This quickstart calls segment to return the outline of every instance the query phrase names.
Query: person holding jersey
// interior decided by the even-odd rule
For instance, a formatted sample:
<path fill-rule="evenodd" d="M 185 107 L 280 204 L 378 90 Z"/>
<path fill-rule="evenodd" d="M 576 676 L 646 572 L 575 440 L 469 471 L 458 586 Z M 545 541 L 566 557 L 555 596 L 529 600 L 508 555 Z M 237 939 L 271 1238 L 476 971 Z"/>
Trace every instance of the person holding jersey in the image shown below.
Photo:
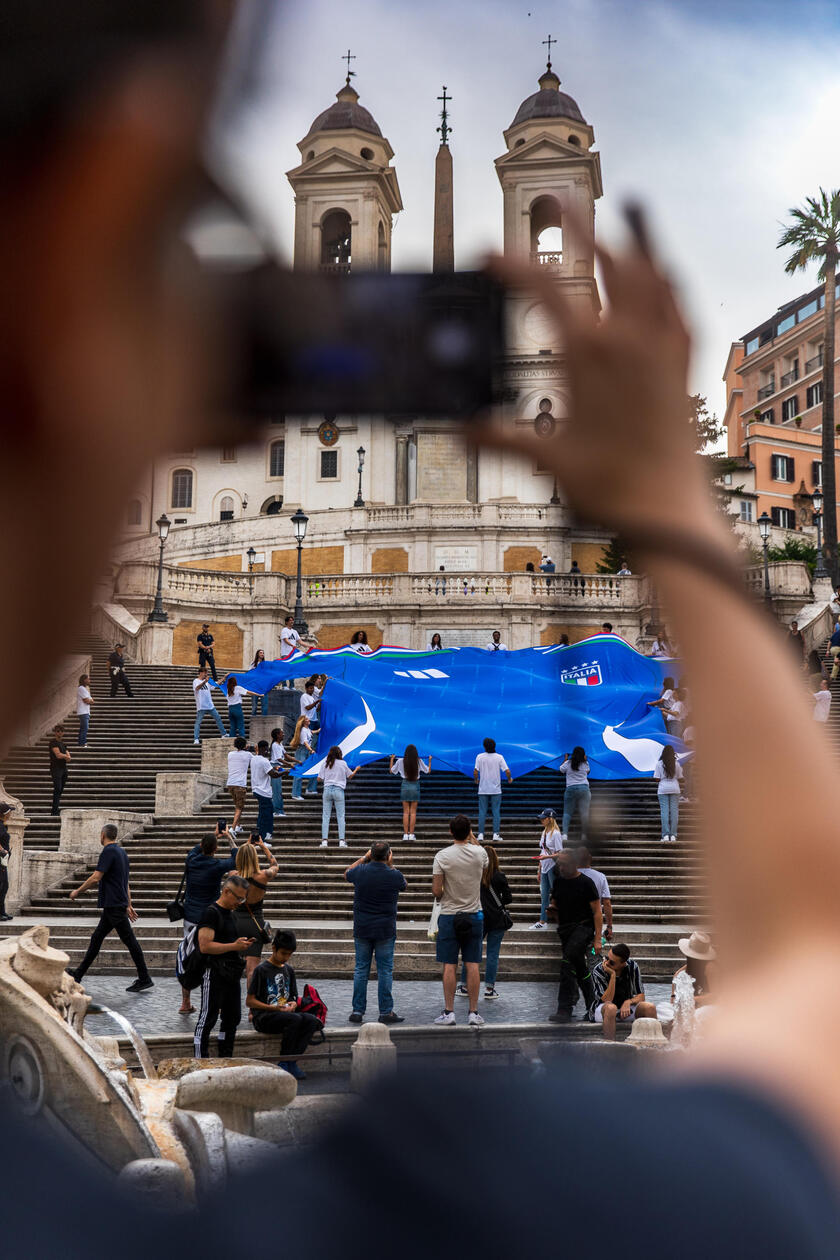
<path fill-rule="evenodd" d="M 330 748 L 324 766 L 318 777 L 323 783 L 322 833 L 321 848 L 328 848 L 329 828 L 333 807 L 335 810 L 340 848 L 346 848 L 345 831 L 345 785 L 358 773 L 358 767 L 352 771 L 344 760 L 341 748 L 335 745 Z"/>
<path fill-rule="evenodd" d="M 252 692 L 252 716 L 263 715 L 268 715 L 268 699 L 267 694 L 259 695 Z M 261 664 L 265 662 L 265 654 L 263 649 L 257 649 L 250 668 L 255 669 Z"/>
<path fill-rule="evenodd" d="M 416 841 L 414 830 L 416 823 L 417 808 L 420 798 L 420 773 L 429 774 L 431 769 L 431 754 L 425 764 L 420 758 L 416 746 L 409 743 L 400 759 L 391 754 L 389 768 L 391 774 L 399 775 L 401 779 L 400 797 L 402 804 L 404 833 L 402 838 L 404 843 Z"/>
<path fill-rule="evenodd" d="M 563 836 L 554 809 L 547 808 L 543 810 L 539 817 L 544 824 L 539 843 L 539 855 L 540 916 L 538 921 L 532 925 L 532 930 L 544 930 L 548 928 L 548 911 L 555 874 L 555 856 L 563 847 Z"/>
<path fill-rule="evenodd" d="M 294 734 L 289 746 L 289 751 L 294 755 L 295 761 L 299 765 L 306 761 L 312 754 L 313 750 L 309 718 L 302 715 L 297 721 Z M 308 786 L 314 781 L 310 776 L 293 778 L 291 800 L 296 801 L 302 800 L 304 794 L 308 796 L 317 795 L 317 788 L 312 789 Z"/>
<path fill-rule="evenodd" d="M 350 642 L 350 646 L 360 654 L 369 654 L 373 651 L 368 642 L 368 637 L 365 630 L 361 629 L 353 633 Z"/>
<path fill-rule="evenodd" d="M 226 680 L 225 687 L 227 698 L 230 733 L 231 737 L 240 736 L 244 738 L 246 733 L 242 702 L 245 695 L 249 694 L 246 689 L 239 685 L 236 675 L 230 674 Z"/>
<path fill-rule="evenodd" d="M 653 778 L 659 784 L 657 789 L 661 818 L 661 843 L 676 843 L 679 813 L 680 783 L 683 778 L 683 771 L 677 760 L 674 748 L 669 744 L 664 746 L 659 760 L 654 769 Z"/>
<path fill-rule="evenodd" d="M 581 841 L 586 840 L 591 802 L 591 792 L 588 779 L 590 769 L 584 748 L 576 745 L 570 756 L 566 757 L 559 770 L 566 775 L 566 783 L 564 795 L 562 825 L 562 842 L 566 842 L 573 819 L 577 813 L 580 817 Z"/>
<path fill-rule="evenodd" d="M 285 767 L 286 753 L 282 738 L 283 734 L 281 727 L 274 727 L 271 732 L 271 740 L 269 756 L 273 770 L 282 772 Z M 282 786 L 282 779 L 279 774 L 271 779 L 273 812 L 274 818 L 285 817 L 285 813 Z"/>

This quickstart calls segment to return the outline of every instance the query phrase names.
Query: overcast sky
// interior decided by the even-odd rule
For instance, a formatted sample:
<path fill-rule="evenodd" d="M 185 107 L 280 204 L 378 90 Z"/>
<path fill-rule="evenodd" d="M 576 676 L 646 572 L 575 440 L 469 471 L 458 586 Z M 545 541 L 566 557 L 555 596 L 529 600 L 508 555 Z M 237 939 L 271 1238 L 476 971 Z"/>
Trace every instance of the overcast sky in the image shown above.
<path fill-rule="evenodd" d="M 451 93 L 452 154 L 455 161 L 455 266 L 467 268 L 502 241 L 502 198 L 492 161 L 504 151 L 503 132 L 544 68 L 546 35 L 554 36 L 553 67 L 595 131 L 606 193 L 597 206 L 597 231 L 607 243 L 620 233 L 620 209 L 627 196 L 639 196 L 647 203 L 696 327 L 693 385 L 719 414 L 723 412 L 722 372 L 730 343 L 817 280 L 814 271 L 788 279 L 775 244 L 788 208 L 819 189 L 840 186 L 837 137 L 840 114 L 840 17 L 837 4 L 814 0 L 785 4 L 764 0 L 576 0 L 530 4 L 525 0 L 310 0 L 296 4 L 255 0 L 258 9 L 276 18 L 261 35 L 259 69 L 247 108 L 239 109 L 230 151 L 239 178 L 288 259 L 291 250 L 294 206 L 285 172 L 301 160 L 295 144 L 305 136 L 314 117 L 331 103 L 344 78 L 343 52 L 356 54 L 354 86 L 391 144 L 405 208 L 398 218 L 393 240 L 394 269 L 429 268 L 431 259 L 433 170 L 441 84 Z"/>

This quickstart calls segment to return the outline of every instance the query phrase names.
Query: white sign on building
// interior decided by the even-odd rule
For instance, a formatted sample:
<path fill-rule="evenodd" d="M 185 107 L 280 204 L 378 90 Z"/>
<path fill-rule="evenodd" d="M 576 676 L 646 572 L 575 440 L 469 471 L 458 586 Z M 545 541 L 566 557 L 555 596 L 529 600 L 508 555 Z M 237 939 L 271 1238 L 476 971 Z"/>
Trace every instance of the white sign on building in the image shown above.
<path fill-rule="evenodd" d="M 473 545 L 464 546 L 436 546 L 434 552 L 434 568 L 438 570 L 442 564 L 447 572 L 451 572 L 475 570 L 478 564 L 478 547 Z"/>

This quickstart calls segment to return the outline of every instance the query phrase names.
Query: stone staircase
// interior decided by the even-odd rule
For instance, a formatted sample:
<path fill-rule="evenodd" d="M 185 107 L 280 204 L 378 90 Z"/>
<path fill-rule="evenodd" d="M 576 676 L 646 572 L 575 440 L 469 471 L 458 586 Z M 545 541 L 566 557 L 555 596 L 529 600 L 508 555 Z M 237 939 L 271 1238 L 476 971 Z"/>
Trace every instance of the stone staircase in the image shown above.
<path fill-rule="evenodd" d="M 376 839 L 387 838 L 395 844 L 395 859 L 409 883 L 400 901 L 397 971 L 402 978 L 430 978 L 439 972 L 425 929 L 431 907 L 431 871 L 434 852 L 448 842 L 447 820 L 457 811 L 476 817 L 475 787 L 464 776 L 437 768 L 423 785 L 415 845 L 402 846 L 398 781 L 381 761 L 362 769 L 347 790 L 348 850 L 337 849 L 334 821 L 330 849 L 319 849 L 321 799 L 290 803 L 289 780 L 284 780 L 287 817 L 277 821 L 273 847 L 281 872 L 267 893 L 267 917 L 274 926 L 293 926 L 299 937 L 299 964 L 311 978 L 348 977 L 352 972 L 351 890 L 342 871 Z M 669 979 L 677 963 L 676 938 L 707 919 L 692 806 L 682 806 L 679 845 L 659 844 L 659 811 L 653 781 L 594 782 L 590 845 L 612 888 L 616 938 L 627 941 L 647 980 Z M 91 638 L 78 646 L 93 655 L 92 686 L 95 701 L 88 747 L 75 755 L 61 805 L 78 808 L 99 806 L 153 813 L 157 771 L 200 769 L 200 750 L 192 744 L 193 703 L 189 667 L 129 667 L 135 698 L 109 698 L 105 644 Z M 563 777 L 542 768 L 504 787 L 500 858 L 515 897 L 511 910 L 516 924 L 503 945 L 500 980 L 552 980 L 558 970 L 556 934 L 528 931 L 539 910 L 536 854 L 540 825 L 536 817 L 545 806 L 562 807 Z M 163 908 L 176 892 L 186 853 L 222 817 L 232 817 L 230 798 L 222 792 L 196 815 L 185 818 L 159 818 L 124 844 L 131 859 L 133 900 L 141 917 L 136 928 L 153 971 L 170 972 L 181 927 L 166 920 Z M 57 848 L 59 820 L 48 817 L 51 785 L 45 739 L 37 748 L 13 749 L 4 769 L 7 789 L 24 801 L 32 821 L 25 837 L 28 848 Z M 51 923 L 52 943 L 78 960 L 86 944 L 95 910 L 95 893 L 71 903 L 66 895 L 80 880 L 72 879 L 36 898 L 5 930 L 15 933 L 34 920 Z M 98 970 L 130 971 L 130 959 L 114 935 L 100 954 Z M 251 796 L 243 824 L 256 823 Z M 66 722 L 72 752 L 77 719 Z"/>

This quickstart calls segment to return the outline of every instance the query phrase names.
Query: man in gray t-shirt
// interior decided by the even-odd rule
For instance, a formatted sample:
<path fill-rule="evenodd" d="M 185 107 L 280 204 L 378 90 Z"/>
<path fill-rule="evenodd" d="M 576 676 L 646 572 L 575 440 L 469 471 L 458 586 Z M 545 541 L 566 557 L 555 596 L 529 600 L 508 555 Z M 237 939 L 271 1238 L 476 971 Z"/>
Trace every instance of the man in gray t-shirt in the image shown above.
<path fill-rule="evenodd" d="M 469 999 L 469 1024 L 478 1026 L 484 1022 L 477 1010 L 479 979 L 484 924 L 481 906 L 481 879 L 489 860 L 486 850 L 473 838 L 470 820 L 464 815 L 457 815 L 449 822 L 453 843 L 436 854 L 433 866 L 433 894 L 441 902 L 436 949 L 437 960 L 443 964 L 444 1009 L 434 1022 L 446 1025 L 455 1025 L 454 1001 L 459 952 L 465 964 Z"/>

